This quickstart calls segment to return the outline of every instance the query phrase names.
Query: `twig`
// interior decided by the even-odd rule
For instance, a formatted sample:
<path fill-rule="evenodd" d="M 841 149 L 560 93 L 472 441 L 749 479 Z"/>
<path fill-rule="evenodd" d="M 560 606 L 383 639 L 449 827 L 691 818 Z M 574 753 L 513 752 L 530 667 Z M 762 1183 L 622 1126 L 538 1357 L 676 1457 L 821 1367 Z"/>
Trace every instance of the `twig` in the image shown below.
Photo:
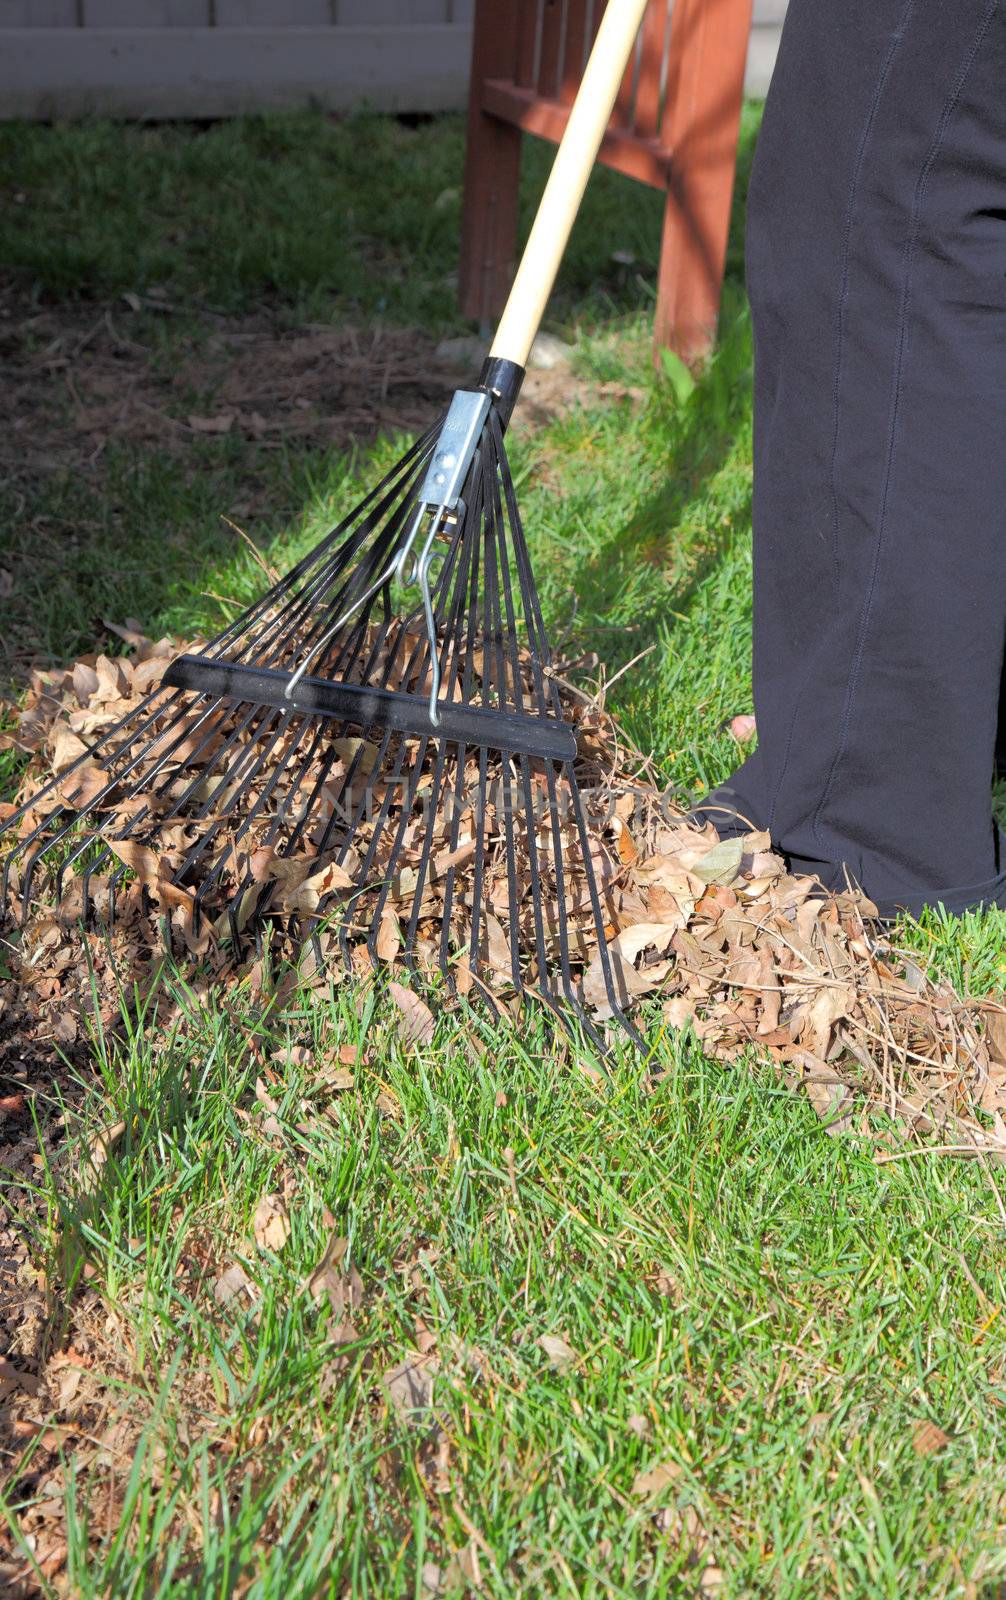
<path fill-rule="evenodd" d="M 225 514 L 221 513 L 221 520 L 244 540 L 263 573 L 272 584 L 278 580 L 279 573 L 267 564 L 258 548 L 247 532 Z"/>

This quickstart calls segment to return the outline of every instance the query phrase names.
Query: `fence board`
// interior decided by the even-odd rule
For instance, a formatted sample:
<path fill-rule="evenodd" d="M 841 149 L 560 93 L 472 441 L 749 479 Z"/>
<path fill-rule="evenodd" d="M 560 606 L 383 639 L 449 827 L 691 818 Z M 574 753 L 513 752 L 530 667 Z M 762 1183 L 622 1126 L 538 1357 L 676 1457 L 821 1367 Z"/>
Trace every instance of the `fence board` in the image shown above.
<path fill-rule="evenodd" d="M 331 24 L 333 12 L 331 0 L 215 0 L 215 23 L 220 28 L 235 27 L 323 26 Z"/>
<path fill-rule="evenodd" d="M 445 23 L 448 19 L 449 0 L 336 0 L 335 19 L 338 25 L 401 24 Z"/>
<path fill-rule="evenodd" d="M 187 27 L 208 25 L 210 21 L 210 0 L 82 0 L 82 22 L 84 27 L 97 28 Z"/>
<path fill-rule="evenodd" d="M 316 103 L 330 110 L 347 111 L 365 100 L 379 110 L 419 112 L 461 108 L 466 102 L 472 31 L 463 25 L 242 29 L 209 28 L 123 29 L 8 29 L 0 38 L 0 118 L 74 117 L 98 112 L 125 117 L 215 117 Z"/>
<path fill-rule="evenodd" d="M 216 0 L 216 7 L 234 19 L 217 28 L 206 27 L 213 0 L 0 0 L 0 118 L 67 116 L 96 112 L 122 116 L 213 117 L 277 106 L 301 106 L 313 99 L 334 110 L 347 110 L 364 99 L 384 110 L 437 111 L 464 106 L 471 46 L 472 0 Z M 773 68 L 786 0 L 756 0 L 745 83 L 748 95 L 764 95 Z M 273 26 L 243 30 L 236 20 L 239 6 L 247 18 L 249 5 L 272 6 Z M 301 4 L 322 7 L 321 24 L 288 28 Z M 532 81 L 537 46 L 534 36 L 519 81 Z M 605 0 L 588 0 L 588 32 L 592 35 Z M 523 0 L 527 15 L 537 12 L 536 0 Z M 625 88 L 631 106 L 634 73 Z M 77 29 L 82 13 L 90 25 Z"/>
<path fill-rule="evenodd" d="M 77 0 L 0 0 L 0 29 L 17 28 L 58 28 L 75 27 L 77 20 Z"/>

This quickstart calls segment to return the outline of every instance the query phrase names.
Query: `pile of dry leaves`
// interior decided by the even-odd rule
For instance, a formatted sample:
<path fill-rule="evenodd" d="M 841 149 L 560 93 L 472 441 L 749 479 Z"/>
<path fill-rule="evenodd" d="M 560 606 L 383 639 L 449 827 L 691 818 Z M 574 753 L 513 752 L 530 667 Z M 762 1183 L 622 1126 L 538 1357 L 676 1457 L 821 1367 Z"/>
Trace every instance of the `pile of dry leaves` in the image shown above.
<path fill-rule="evenodd" d="M 630 1006 L 643 1006 L 647 1029 L 691 1027 L 709 1056 L 730 1062 L 751 1049 L 775 1061 L 786 1083 L 804 1089 L 830 1130 L 866 1130 L 870 1105 L 950 1148 L 989 1157 L 1006 1153 L 1006 1011 L 997 1004 L 961 998 L 884 942 L 870 903 L 857 893 L 825 894 L 815 880 L 789 874 L 764 833 L 721 841 L 711 823 L 699 830 L 671 807 L 596 703 L 566 685 L 563 710 L 581 734 L 577 773 L 590 818 L 589 854 L 604 902 L 601 924 L 591 912 L 577 865 L 575 823 L 570 820 L 564 906 L 575 996 L 596 1022 L 612 1016 L 597 932 L 601 932 L 618 991 Z M 419 968 L 435 966 L 445 921 L 470 922 L 475 858 L 479 858 L 485 909 L 480 935 L 487 979 L 473 979 L 461 938 L 453 959 L 454 986 L 464 994 L 480 981 L 514 1012 L 522 1002 L 514 977 L 515 945 L 531 992 L 559 923 L 550 825 L 527 820 L 508 832 L 490 807 L 482 820 L 483 840 L 469 810 L 445 807 L 422 882 L 419 876 L 427 824 L 403 814 L 397 876 L 382 879 L 380 850 L 369 869 L 384 886 L 383 908 L 368 947 L 324 925 L 300 976 L 327 982 L 348 962 L 362 974 L 383 965 L 410 1040 L 422 1041 L 432 1033 L 432 1015 L 399 966 L 407 916 L 416 918 Z M 213 977 L 225 982 L 243 968 L 210 893 L 201 919 L 193 907 L 208 886 L 190 860 L 194 839 L 222 826 L 209 785 L 195 830 L 168 807 L 158 848 L 130 842 L 130 823 L 147 799 L 113 788 L 102 803 L 97 838 L 111 847 L 89 890 L 98 918 L 116 893 L 114 932 L 90 938 L 92 974 L 81 974 L 79 875 L 68 874 L 56 909 L 34 908 L 15 946 L 22 997 L 32 995 L 42 1036 L 72 1043 L 94 971 L 116 993 L 115 972 L 135 980 L 158 960 L 165 922 Z M 139 705 L 179 646 L 168 639 L 152 644 L 130 625 L 119 631 L 132 647 L 127 657 L 89 656 L 65 673 L 39 673 L 5 741 L 25 754 L 24 791 L 86 754 L 86 746 Z M 358 893 L 358 871 L 375 823 L 359 829 L 354 859 L 320 848 L 317 834 L 302 836 L 292 857 L 276 846 L 276 806 L 263 810 L 263 829 L 205 856 L 229 896 L 239 893 L 238 922 L 266 906 L 275 932 L 288 940 L 349 888 Z M 373 787 L 372 748 L 358 738 L 327 757 L 326 780 L 344 796 L 358 778 Z M 511 855 L 522 843 L 537 854 L 545 934 L 526 893 L 513 910 L 512 882 L 529 868 Z M 60 808 L 85 807 L 106 778 L 85 761 L 61 786 Z M 16 908 L 23 864 L 17 860 L 8 880 L 8 908 Z M 191 786 L 199 741 L 189 739 L 184 782 Z M 234 783 L 232 764 L 220 784 Z"/>

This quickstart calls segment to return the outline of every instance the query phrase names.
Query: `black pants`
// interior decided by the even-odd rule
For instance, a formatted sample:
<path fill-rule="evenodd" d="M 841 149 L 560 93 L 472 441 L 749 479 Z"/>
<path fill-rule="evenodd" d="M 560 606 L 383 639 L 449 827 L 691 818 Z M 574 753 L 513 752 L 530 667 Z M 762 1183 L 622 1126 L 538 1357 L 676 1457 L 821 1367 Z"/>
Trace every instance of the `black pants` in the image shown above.
<path fill-rule="evenodd" d="M 941 902 L 950 910 L 1006 901 L 1006 855 L 993 822 L 991 800 L 1006 634 L 1006 0 L 791 0 L 756 154 L 749 205 L 748 274 L 755 336 L 754 671 L 758 748 L 715 799 L 769 832 L 795 868 L 839 886 L 849 872 L 885 914 Z"/>

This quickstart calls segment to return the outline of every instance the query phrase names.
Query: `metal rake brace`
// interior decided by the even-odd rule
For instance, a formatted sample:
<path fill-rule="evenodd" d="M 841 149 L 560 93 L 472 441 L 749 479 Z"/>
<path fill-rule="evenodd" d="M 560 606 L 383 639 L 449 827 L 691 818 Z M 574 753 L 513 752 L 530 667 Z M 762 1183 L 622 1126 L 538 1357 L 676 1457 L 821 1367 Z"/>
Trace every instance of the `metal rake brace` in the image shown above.
<path fill-rule="evenodd" d="M 176 658 L 153 693 L 90 739 L 87 751 L 26 802 L 0 830 L 3 906 L 15 900 L 23 917 L 48 897 L 81 916 L 112 919 L 126 901 L 135 907 L 135 874 L 175 935 L 196 946 L 202 929 L 242 947 L 270 922 L 309 934 L 324 955 L 335 942 L 347 963 L 365 946 L 372 963 L 396 958 L 418 976 L 438 969 L 450 990 L 477 988 L 497 1000 L 533 992 L 561 1017 L 572 1011 L 600 1043 L 596 1021 L 613 1016 L 638 1043 L 606 945 L 615 926 L 615 871 L 589 822 L 577 775 L 577 732 L 564 718 L 503 438 L 523 378 L 524 367 L 647 0 L 610 0 L 492 350 L 475 387 L 455 394 L 445 415 L 299 565 L 200 651 Z M 593 963 L 593 1009 L 581 983 Z"/>

